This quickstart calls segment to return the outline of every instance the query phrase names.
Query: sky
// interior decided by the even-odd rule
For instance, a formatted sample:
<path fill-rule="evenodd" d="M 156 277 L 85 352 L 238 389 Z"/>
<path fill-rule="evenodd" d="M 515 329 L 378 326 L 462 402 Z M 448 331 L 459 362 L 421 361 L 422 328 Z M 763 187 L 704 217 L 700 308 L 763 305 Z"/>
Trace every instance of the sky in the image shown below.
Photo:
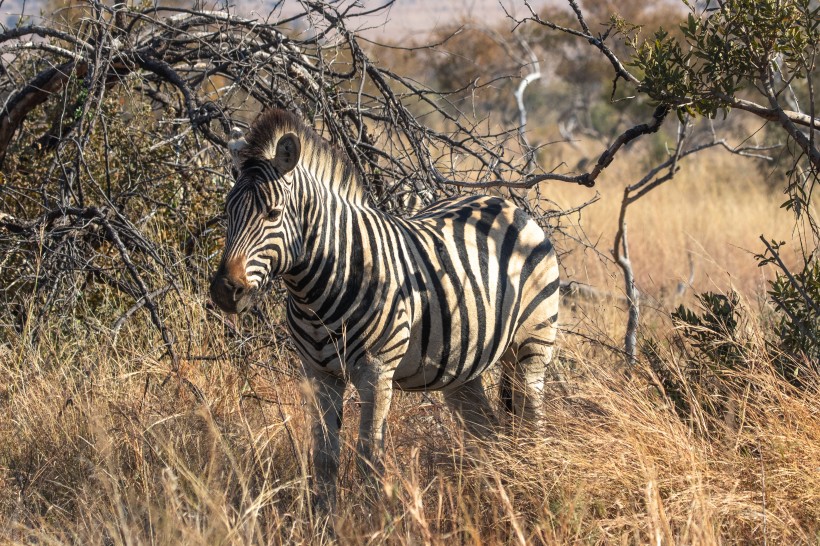
<path fill-rule="evenodd" d="M 389 9 L 360 19 L 353 27 L 369 38 L 380 39 L 389 38 L 393 43 L 424 36 L 440 27 L 470 19 L 493 27 L 506 16 L 498 0 L 396 0 Z M 16 25 L 22 13 L 28 16 L 37 22 L 46 0 L 0 0 L 0 22 L 10 27 Z M 228 3 L 232 10 L 266 18 L 277 5 L 276 0 L 235 0 Z M 501 0 L 512 15 L 522 15 L 528 13 L 523 0 Z M 357 11 L 371 9 L 385 4 L 387 0 L 359 0 Z M 293 13 L 300 8 L 297 1 L 286 0 L 281 7 L 283 14 Z M 206 1 L 206 7 L 219 9 L 225 6 L 225 0 Z M 533 6 L 538 8 L 557 0 L 531 0 Z M 343 9 L 352 5 L 354 0 L 342 0 L 337 3 Z M 178 6 L 186 3 L 177 1 Z"/>
<path fill-rule="evenodd" d="M 389 37 L 393 42 L 425 35 L 441 27 L 468 20 L 492 26 L 506 18 L 505 12 L 498 0 L 396 0 L 389 8 L 378 13 L 359 19 L 356 25 L 366 37 L 377 38 Z M 269 0 L 247 0 L 241 3 L 243 8 L 260 14 L 269 13 L 273 3 Z M 504 5 L 511 15 L 522 16 L 529 13 L 523 0 L 503 0 Z M 372 9 L 385 4 L 387 0 L 361 0 L 357 3 L 365 10 Z M 284 10 L 298 9 L 298 3 L 285 1 Z M 544 6 L 549 0 L 531 0 L 531 4 L 536 8 Z M 339 3 L 342 9 L 354 3 L 350 0 L 343 0 Z"/>

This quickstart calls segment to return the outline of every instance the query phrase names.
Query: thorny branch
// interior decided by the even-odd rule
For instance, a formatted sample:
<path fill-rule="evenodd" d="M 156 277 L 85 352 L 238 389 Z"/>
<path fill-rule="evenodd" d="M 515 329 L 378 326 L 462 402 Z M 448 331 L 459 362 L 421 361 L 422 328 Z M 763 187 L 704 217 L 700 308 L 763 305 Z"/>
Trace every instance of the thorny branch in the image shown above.
<path fill-rule="evenodd" d="M 316 129 L 343 149 L 361 175 L 371 199 L 383 209 L 406 211 L 413 196 L 427 202 L 454 193 L 456 183 L 473 189 L 494 186 L 509 194 L 544 224 L 557 214 L 536 200 L 529 203 L 512 193 L 522 179 L 530 185 L 549 179 L 592 185 L 594 178 L 546 174 L 540 165 L 520 126 L 497 129 L 454 108 L 449 97 L 381 66 L 362 48 L 352 25 L 369 10 L 327 2 L 303 1 L 300 12 L 286 16 L 275 11 L 266 18 L 243 17 L 234 12 L 170 7 L 135 9 L 93 1 L 80 5 L 77 26 L 52 21 L 0 30 L 0 91 L 4 99 L 0 112 L 0 245 L 4 251 L 0 297 L 20 325 L 42 323 L 54 309 L 71 309 L 84 293 L 102 285 L 127 299 L 112 312 L 109 329 L 117 333 L 136 313 L 147 312 L 175 369 L 181 358 L 173 317 L 163 312 L 163 301 L 180 296 L 180 266 L 194 284 L 205 284 L 214 250 L 213 230 L 222 220 L 217 207 L 231 182 L 226 142 L 232 127 L 244 127 L 264 108 L 278 107 L 298 112 Z M 179 233 L 153 232 L 158 218 L 176 227 Z M 522 43 L 526 63 L 537 71 L 537 57 Z"/>

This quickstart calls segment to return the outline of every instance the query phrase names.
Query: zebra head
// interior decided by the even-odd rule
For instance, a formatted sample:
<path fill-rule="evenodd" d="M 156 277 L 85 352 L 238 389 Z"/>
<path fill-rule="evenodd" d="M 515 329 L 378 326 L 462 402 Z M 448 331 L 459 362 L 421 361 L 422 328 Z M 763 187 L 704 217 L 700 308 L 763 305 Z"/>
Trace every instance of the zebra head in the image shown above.
<path fill-rule="evenodd" d="M 210 287 L 211 299 L 225 312 L 238 313 L 247 309 L 266 280 L 289 270 L 294 264 L 301 245 L 301 233 L 294 210 L 296 205 L 292 197 L 293 171 L 300 159 L 301 144 L 298 136 L 291 131 L 281 135 L 269 149 L 275 153 L 254 154 L 243 138 L 235 138 L 228 144 L 238 174 L 236 183 L 226 198 L 227 233 L 224 253 Z"/>

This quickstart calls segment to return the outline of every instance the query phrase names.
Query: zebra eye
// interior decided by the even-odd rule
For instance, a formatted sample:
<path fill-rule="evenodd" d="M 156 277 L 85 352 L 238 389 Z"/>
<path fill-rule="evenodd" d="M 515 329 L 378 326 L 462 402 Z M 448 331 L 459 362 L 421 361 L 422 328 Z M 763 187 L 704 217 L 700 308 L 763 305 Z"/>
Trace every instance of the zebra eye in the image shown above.
<path fill-rule="evenodd" d="M 275 221 L 281 216 L 282 210 L 279 208 L 271 208 L 268 212 L 266 216 L 269 221 Z"/>

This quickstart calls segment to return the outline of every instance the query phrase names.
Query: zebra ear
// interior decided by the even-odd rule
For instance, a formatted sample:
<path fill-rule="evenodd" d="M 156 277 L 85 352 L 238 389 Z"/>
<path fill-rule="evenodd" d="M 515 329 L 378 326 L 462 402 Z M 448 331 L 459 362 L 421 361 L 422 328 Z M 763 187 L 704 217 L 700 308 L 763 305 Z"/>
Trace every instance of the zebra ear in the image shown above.
<path fill-rule="evenodd" d="M 243 149 L 248 145 L 241 129 L 234 127 L 231 131 L 230 137 L 231 138 L 228 143 L 228 150 L 229 150 L 235 171 L 238 172 L 241 170 L 241 159 L 240 154 Z"/>
<path fill-rule="evenodd" d="M 287 133 L 279 138 L 276 147 L 276 154 L 274 160 L 274 164 L 277 170 L 282 174 L 286 174 L 295 168 L 300 158 L 301 150 L 301 144 L 299 139 L 295 133 Z"/>

